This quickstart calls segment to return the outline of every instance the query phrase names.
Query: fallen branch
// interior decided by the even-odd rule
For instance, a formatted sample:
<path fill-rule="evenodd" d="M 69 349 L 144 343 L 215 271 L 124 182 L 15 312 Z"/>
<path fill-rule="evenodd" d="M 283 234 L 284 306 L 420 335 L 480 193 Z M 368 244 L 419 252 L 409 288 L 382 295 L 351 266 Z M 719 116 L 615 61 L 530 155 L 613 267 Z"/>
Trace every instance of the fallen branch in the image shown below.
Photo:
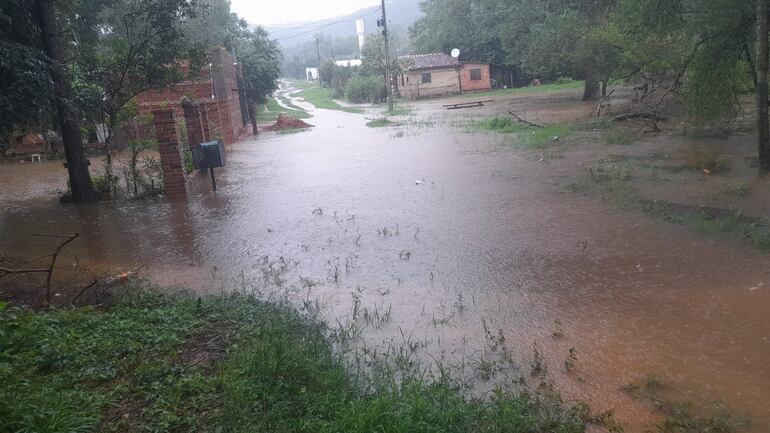
<path fill-rule="evenodd" d="M 50 256 L 52 260 L 47 268 L 14 269 L 6 267 L 0 267 L 0 278 L 13 274 L 40 273 L 46 273 L 46 304 L 50 306 L 50 295 L 52 279 L 56 262 L 60 253 L 65 246 L 80 236 L 77 233 L 69 235 L 45 234 L 36 234 L 33 236 L 44 237 L 50 237 L 61 238 L 66 239 L 58 245 Z"/>
<path fill-rule="evenodd" d="M 41 234 L 37 234 L 34 236 L 47 237 L 52 237 L 65 238 L 65 240 L 57 246 L 52 255 L 47 277 L 46 282 L 46 303 L 50 305 L 50 293 L 51 283 L 54 271 L 55 266 L 58 256 L 61 251 L 66 245 L 74 240 L 79 237 L 79 233 L 75 233 L 70 235 L 61 235 Z"/>
<path fill-rule="evenodd" d="M 543 128 L 543 126 L 525 120 L 512 111 L 508 110 L 507 112 L 519 122 L 526 124 L 533 127 L 539 128 Z"/>
<path fill-rule="evenodd" d="M 85 294 L 86 291 L 91 288 L 97 285 L 98 283 L 98 279 L 94 278 L 94 280 L 89 284 L 83 287 L 76 296 L 72 299 L 71 304 L 74 306 L 80 297 Z"/>
<path fill-rule="evenodd" d="M 622 121 L 634 119 L 649 119 L 657 121 L 667 121 L 668 119 L 653 113 L 640 112 L 638 113 L 631 113 L 627 114 L 619 115 L 613 118 L 613 121 Z"/>

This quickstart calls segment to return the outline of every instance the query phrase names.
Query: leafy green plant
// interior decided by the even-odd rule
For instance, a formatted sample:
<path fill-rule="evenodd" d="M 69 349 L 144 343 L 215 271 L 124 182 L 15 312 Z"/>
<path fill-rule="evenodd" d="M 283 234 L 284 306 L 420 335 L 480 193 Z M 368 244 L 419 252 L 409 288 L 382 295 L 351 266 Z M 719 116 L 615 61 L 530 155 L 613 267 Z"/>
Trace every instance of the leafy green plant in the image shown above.
<path fill-rule="evenodd" d="M 194 170 L 194 165 L 192 153 L 190 150 L 184 150 L 182 154 L 183 156 L 183 161 L 185 173 L 188 174 L 192 173 Z"/>

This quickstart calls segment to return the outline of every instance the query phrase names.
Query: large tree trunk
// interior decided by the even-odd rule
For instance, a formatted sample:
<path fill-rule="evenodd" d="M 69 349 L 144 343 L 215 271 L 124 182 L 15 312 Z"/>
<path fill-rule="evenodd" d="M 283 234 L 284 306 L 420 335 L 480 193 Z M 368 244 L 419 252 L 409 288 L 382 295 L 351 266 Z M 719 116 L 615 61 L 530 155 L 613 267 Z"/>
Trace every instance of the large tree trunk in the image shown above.
<path fill-rule="evenodd" d="M 584 101 L 594 100 L 598 99 L 599 88 L 599 84 L 595 77 L 594 72 L 589 70 L 586 74 L 585 81 L 584 93 L 582 99 Z"/>
<path fill-rule="evenodd" d="M 770 0 L 757 0 L 757 53 L 756 57 L 757 83 L 758 150 L 759 156 L 759 166 L 760 172 L 765 173 L 770 172 L 770 127 L 768 119 L 768 17 L 768 6 Z"/>
<path fill-rule="evenodd" d="M 71 93 L 71 83 L 64 69 L 64 50 L 61 42 L 51 0 L 35 0 L 36 13 L 46 54 L 50 60 L 51 72 L 55 87 L 55 93 L 52 99 L 56 110 L 56 119 L 59 125 L 65 152 L 73 203 L 83 203 L 93 201 L 95 197 L 93 186 L 85 156 L 79 128 L 67 103 L 67 99 Z"/>

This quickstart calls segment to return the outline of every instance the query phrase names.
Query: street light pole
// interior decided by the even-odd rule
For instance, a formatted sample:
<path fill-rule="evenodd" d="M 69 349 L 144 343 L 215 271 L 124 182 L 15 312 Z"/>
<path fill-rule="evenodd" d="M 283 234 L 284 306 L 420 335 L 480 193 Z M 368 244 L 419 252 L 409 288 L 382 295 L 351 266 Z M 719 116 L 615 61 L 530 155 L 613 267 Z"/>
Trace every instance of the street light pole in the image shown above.
<path fill-rule="evenodd" d="M 385 66 L 386 72 L 386 95 L 388 103 L 389 114 L 393 112 L 393 96 L 391 70 L 389 46 L 389 34 L 387 24 L 385 4 L 385 0 L 381 0 L 382 20 L 382 25 L 383 29 L 382 33 L 384 37 L 385 60 L 386 64 Z"/>

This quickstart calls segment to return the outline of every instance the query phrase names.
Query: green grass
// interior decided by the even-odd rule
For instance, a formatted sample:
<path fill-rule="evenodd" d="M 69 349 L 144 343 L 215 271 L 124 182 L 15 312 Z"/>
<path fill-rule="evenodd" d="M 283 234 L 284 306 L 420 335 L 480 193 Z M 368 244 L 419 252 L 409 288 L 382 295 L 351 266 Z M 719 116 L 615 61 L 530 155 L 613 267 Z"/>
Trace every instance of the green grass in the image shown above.
<path fill-rule="evenodd" d="M 751 187 L 746 181 L 729 184 L 724 184 L 721 188 L 722 193 L 739 197 L 745 197 L 749 195 L 751 191 Z"/>
<path fill-rule="evenodd" d="M 13 432 L 209 431 L 214 432 L 523 432 L 584 432 L 586 421 L 595 419 L 584 404 L 566 404 L 553 392 L 495 390 L 482 399 L 464 398 L 456 379 L 439 366 L 437 375 L 417 367 L 406 348 L 378 353 L 368 349 L 343 353 L 333 348 L 346 346 L 324 324 L 283 304 L 263 301 L 244 295 L 193 297 L 163 294 L 127 286 L 124 294 L 111 308 L 72 308 L 32 312 L 0 304 L 0 433 Z"/>
<path fill-rule="evenodd" d="M 584 87 L 584 81 L 566 81 L 568 82 L 563 82 L 538 86 L 532 86 L 515 88 L 501 89 L 495 89 L 484 91 L 462 93 L 461 97 L 466 98 L 475 98 L 491 96 L 501 96 L 513 94 L 522 94 L 539 93 L 575 89 L 579 89 Z"/>
<path fill-rule="evenodd" d="M 334 89 L 314 86 L 306 89 L 298 93 L 297 96 L 301 97 L 306 101 L 321 109 L 335 110 L 353 113 L 363 113 L 362 109 L 354 107 L 344 107 L 333 101 L 334 97 Z"/>
<path fill-rule="evenodd" d="M 538 148 L 547 146 L 553 143 L 561 140 L 574 134 L 574 127 L 567 125 L 547 125 L 542 128 L 533 129 L 527 133 L 521 135 L 521 141 L 525 146 Z"/>
<path fill-rule="evenodd" d="M 602 135 L 607 145 L 621 145 L 625 146 L 633 144 L 634 138 L 629 132 L 623 130 L 617 129 L 610 129 L 603 132 Z"/>
<path fill-rule="evenodd" d="M 273 98 L 269 98 L 267 104 L 258 106 L 256 119 L 258 123 L 264 123 L 273 122 L 277 119 L 278 115 L 283 113 L 293 118 L 300 119 L 304 119 L 312 117 L 308 112 L 300 109 L 287 109 L 279 105 L 277 101 Z"/>
<path fill-rule="evenodd" d="M 536 148 L 542 148 L 559 141 L 573 134 L 574 134 L 574 127 L 567 125 L 547 125 L 541 128 L 536 128 L 522 123 L 507 117 L 500 117 L 493 117 L 474 122 L 470 124 L 470 130 L 482 130 L 505 134 L 518 134 L 518 142 L 516 143 L 525 147 Z"/>
<path fill-rule="evenodd" d="M 495 116 L 478 121 L 471 124 L 471 129 L 484 130 L 499 133 L 518 133 L 532 129 L 529 127 L 508 117 L 501 117 Z"/>
<path fill-rule="evenodd" d="M 278 96 L 277 98 L 285 105 L 294 110 L 304 112 L 310 117 L 311 117 L 308 112 L 307 114 L 301 107 L 294 105 L 291 100 L 283 96 Z"/>
<path fill-rule="evenodd" d="M 366 123 L 366 126 L 374 128 L 383 127 L 393 126 L 397 125 L 397 123 L 389 120 L 386 118 L 382 118 L 378 119 L 375 119 L 370 121 Z"/>
<path fill-rule="evenodd" d="M 649 214 L 673 223 L 682 225 L 709 237 L 724 237 L 740 239 L 758 249 L 770 252 L 770 220 L 750 221 L 742 217 L 740 213 L 735 213 L 729 216 L 714 216 L 704 212 L 690 212 L 674 210 L 665 203 L 645 201 L 643 209 Z"/>

